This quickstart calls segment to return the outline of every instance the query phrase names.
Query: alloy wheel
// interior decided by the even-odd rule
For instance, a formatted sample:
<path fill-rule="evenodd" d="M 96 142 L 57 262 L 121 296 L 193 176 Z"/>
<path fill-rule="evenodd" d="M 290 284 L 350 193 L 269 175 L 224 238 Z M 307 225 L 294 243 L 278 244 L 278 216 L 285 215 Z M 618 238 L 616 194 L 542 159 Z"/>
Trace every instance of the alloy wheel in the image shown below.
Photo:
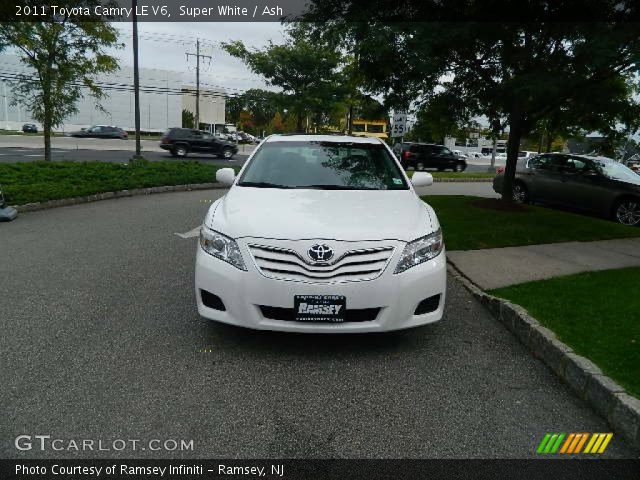
<path fill-rule="evenodd" d="M 417 163 L 415 170 L 416 169 L 418 171 L 423 171 L 424 169 L 424 164 L 421 162 Z"/>
<path fill-rule="evenodd" d="M 634 226 L 640 224 L 640 202 L 633 200 L 626 200 L 619 204 L 616 210 L 616 220 L 620 223 L 626 225 Z"/>
<path fill-rule="evenodd" d="M 232 156 L 232 151 L 229 149 L 224 149 L 223 152 L 223 158 L 228 159 L 230 159 Z"/>
<path fill-rule="evenodd" d="M 526 203 L 527 201 L 527 192 L 524 186 L 523 186 L 519 184 L 515 184 L 514 186 L 513 184 L 513 200 L 517 203 Z"/>

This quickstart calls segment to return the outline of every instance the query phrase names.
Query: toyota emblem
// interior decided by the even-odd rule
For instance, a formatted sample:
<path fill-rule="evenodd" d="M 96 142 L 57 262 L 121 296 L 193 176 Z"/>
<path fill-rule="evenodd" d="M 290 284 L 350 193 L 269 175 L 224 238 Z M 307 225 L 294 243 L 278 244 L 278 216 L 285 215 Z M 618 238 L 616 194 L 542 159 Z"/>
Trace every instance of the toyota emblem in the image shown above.
<path fill-rule="evenodd" d="M 314 244 L 307 252 L 309 257 L 315 262 L 326 262 L 330 260 L 333 256 L 334 252 L 332 248 L 325 244 Z"/>

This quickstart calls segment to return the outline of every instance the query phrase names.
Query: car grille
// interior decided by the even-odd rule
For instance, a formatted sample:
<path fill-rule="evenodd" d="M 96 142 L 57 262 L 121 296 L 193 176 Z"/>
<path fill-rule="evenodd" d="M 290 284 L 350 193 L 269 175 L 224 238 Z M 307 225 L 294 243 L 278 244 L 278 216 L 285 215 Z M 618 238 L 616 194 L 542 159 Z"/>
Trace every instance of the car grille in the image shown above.
<path fill-rule="evenodd" d="M 296 321 L 296 311 L 292 308 L 285 308 L 269 306 L 260 306 L 261 312 L 264 318 L 273 320 L 290 321 Z M 380 306 L 376 308 L 356 309 L 346 309 L 344 322 L 363 322 L 376 320 L 380 310 Z M 311 323 L 306 321 L 303 323 Z"/>
<path fill-rule="evenodd" d="M 326 264 L 314 264 L 310 263 L 297 253 L 291 250 L 268 246 L 256 245 L 248 245 L 257 267 L 262 274 L 269 278 L 319 283 L 328 283 L 372 280 L 381 275 L 390 259 L 394 248 L 390 246 L 347 251 L 334 262 Z"/>

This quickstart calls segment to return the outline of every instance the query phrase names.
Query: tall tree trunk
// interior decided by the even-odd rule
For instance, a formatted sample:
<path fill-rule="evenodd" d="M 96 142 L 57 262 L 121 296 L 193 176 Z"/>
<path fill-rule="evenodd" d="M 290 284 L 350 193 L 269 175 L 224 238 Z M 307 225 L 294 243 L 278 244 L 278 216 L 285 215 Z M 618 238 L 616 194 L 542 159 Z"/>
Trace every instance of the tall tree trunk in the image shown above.
<path fill-rule="evenodd" d="M 521 111 L 517 99 L 513 106 L 510 114 L 509 123 L 510 130 L 507 145 L 507 157 L 504 174 L 502 190 L 502 200 L 506 202 L 513 202 L 513 188 L 519 149 L 523 130 L 523 121 Z"/>
<path fill-rule="evenodd" d="M 353 129 L 353 105 L 351 102 L 349 106 L 348 121 L 348 129 L 347 133 L 348 135 L 352 135 Z"/>
<path fill-rule="evenodd" d="M 43 124 L 44 146 L 44 156 L 46 162 L 51 161 L 51 108 L 49 102 L 45 100 L 44 105 L 44 120 Z"/>
<path fill-rule="evenodd" d="M 303 116 L 301 111 L 299 111 L 297 112 L 296 123 L 296 132 L 299 133 L 303 133 Z"/>
<path fill-rule="evenodd" d="M 551 132 L 547 131 L 546 134 L 546 139 L 545 152 L 550 152 L 551 150 L 553 138 L 551 134 Z"/>

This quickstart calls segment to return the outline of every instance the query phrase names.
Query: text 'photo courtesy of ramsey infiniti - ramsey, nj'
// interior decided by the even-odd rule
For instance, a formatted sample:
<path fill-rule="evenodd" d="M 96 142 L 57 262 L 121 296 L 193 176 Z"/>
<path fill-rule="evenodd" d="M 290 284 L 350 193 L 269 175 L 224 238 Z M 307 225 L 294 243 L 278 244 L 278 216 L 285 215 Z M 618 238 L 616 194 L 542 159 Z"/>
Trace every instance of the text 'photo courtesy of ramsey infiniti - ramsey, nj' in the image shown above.
<path fill-rule="evenodd" d="M 229 192 L 211 205 L 202 226 L 196 260 L 195 286 L 199 314 L 208 319 L 255 329 L 326 333 L 387 331 L 414 327 L 442 319 L 446 289 L 446 262 L 443 238 L 438 219 L 432 208 L 418 197 L 413 187 L 429 186 L 433 180 L 429 173 L 416 171 L 410 181 L 390 149 L 378 139 L 343 136 L 301 135 L 269 136 L 256 150 L 237 176 L 232 168 L 220 169 L 216 175 L 217 181 L 231 186 Z"/>

